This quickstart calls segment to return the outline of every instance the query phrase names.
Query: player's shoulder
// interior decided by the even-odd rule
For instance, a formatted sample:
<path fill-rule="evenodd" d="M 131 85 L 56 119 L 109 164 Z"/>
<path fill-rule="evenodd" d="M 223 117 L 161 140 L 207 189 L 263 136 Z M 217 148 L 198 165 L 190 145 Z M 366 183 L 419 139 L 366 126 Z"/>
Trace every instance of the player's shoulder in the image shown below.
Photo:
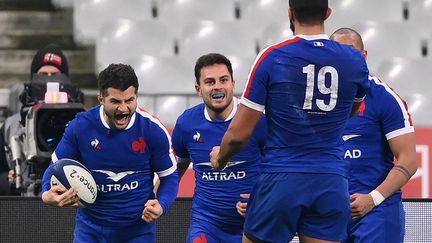
<path fill-rule="evenodd" d="M 152 123 L 161 124 L 161 122 L 158 117 L 157 117 L 153 115 L 149 112 L 143 108 L 137 107 L 136 110 L 136 118 L 137 122 L 144 123 Z"/>
<path fill-rule="evenodd" d="M 369 75 L 370 86 L 369 93 L 370 96 L 376 99 L 382 100 L 386 99 L 397 100 L 401 99 L 400 95 L 386 83 L 384 81 L 373 75 Z"/>
<path fill-rule="evenodd" d="M 181 122 L 188 121 L 199 119 L 199 117 L 203 115 L 204 111 L 204 103 L 200 103 L 188 109 L 187 109 L 179 116 L 178 121 L 183 121 Z"/>
<path fill-rule="evenodd" d="M 365 60 L 362 54 L 359 50 L 355 49 L 348 45 L 344 44 L 331 40 L 325 40 L 325 44 L 328 48 L 332 50 L 331 53 L 332 56 L 339 56 L 340 59 L 350 60 L 353 61 L 353 60 L 357 62 L 362 61 L 360 62 L 365 62 Z"/>
<path fill-rule="evenodd" d="M 82 122 L 86 121 L 90 121 L 91 122 L 98 117 L 99 117 L 101 106 L 102 105 L 98 105 L 94 107 L 93 107 L 86 111 L 80 112 L 77 113 L 74 119 L 75 120 Z"/>

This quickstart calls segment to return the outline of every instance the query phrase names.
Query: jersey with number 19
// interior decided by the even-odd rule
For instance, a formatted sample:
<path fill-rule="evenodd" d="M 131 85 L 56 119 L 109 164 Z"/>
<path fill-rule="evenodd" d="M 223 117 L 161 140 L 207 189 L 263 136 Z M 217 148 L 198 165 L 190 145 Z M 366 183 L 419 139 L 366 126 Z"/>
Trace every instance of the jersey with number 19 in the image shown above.
<path fill-rule="evenodd" d="M 351 112 L 354 101 L 362 101 L 369 86 L 367 66 L 363 57 L 358 51 L 330 40 L 324 35 L 305 36 L 298 35 L 293 38 L 268 47 L 259 54 L 252 69 L 241 101 L 243 105 L 258 111 L 265 111 L 268 123 L 268 135 L 262 164 L 263 174 L 254 186 L 249 201 L 244 229 L 246 237 L 253 241 L 286 242 L 292 239 L 297 231 L 298 235 L 331 241 L 340 241 L 346 237 L 346 229 L 350 215 L 348 188 L 346 173 L 347 169 L 343 160 L 343 148 L 342 137 L 346 122 Z"/>
<path fill-rule="evenodd" d="M 253 109 L 260 111 L 265 111 L 268 121 L 268 137 L 264 153 L 263 166 L 263 172 L 290 172 L 346 174 L 346 169 L 343 163 L 343 148 L 342 138 L 344 127 L 352 108 L 354 101 L 362 101 L 369 86 L 368 75 L 368 68 L 362 55 L 348 46 L 340 44 L 330 40 L 324 35 L 307 36 L 299 35 L 293 38 L 266 48 L 258 56 L 250 73 L 246 87 L 242 97 L 241 103 Z"/>

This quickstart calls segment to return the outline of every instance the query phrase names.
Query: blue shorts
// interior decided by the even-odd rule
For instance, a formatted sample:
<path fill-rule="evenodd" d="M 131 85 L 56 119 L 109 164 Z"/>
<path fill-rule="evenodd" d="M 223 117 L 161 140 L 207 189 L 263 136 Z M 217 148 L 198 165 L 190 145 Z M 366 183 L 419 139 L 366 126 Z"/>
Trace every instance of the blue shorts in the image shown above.
<path fill-rule="evenodd" d="M 189 230 L 186 241 L 188 243 L 204 242 L 209 243 L 231 242 L 236 243 L 242 243 L 242 232 L 235 233 L 227 232 L 221 230 L 215 226 L 208 222 L 196 220 L 192 220 L 190 225 Z"/>
<path fill-rule="evenodd" d="M 314 238 L 332 241 L 339 241 L 346 238 L 346 229 L 351 213 L 349 200 L 348 185 L 347 179 L 342 176 L 334 174 L 292 173 L 266 173 L 261 175 L 258 181 L 252 191 L 248 206 L 245 224 L 245 235 L 251 240 L 258 242 L 286 242 L 291 240 L 297 231 L 299 235 L 308 236 Z"/>
<path fill-rule="evenodd" d="M 402 202 L 399 202 L 388 205 L 381 204 L 366 215 L 360 219 L 349 222 L 348 235 L 348 239 L 343 241 L 346 243 L 358 243 L 381 242 L 401 243 L 404 241 L 405 229 L 405 213 Z"/>
<path fill-rule="evenodd" d="M 90 242 L 95 243 L 125 243 L 156 242 L 156 233 L 155 223 L 151 224 L 148 224 L 144 221 L 138 223 L 133 225 L 122 227 L 110 227 L 96 224 L 87 219 L 84 219 L 82 216 L 78 215 L 76 221 L 74 233 L 74 243 L 86 243 Z"/>

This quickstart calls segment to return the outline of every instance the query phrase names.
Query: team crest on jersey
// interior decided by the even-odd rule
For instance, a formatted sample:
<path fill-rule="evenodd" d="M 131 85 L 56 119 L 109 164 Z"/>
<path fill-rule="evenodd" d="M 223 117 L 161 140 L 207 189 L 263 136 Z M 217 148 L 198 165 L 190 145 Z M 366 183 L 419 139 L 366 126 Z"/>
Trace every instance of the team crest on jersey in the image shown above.
<path fill-rule="evenodd" d="M 143 137 L 139 137 L 138 140 L 134 141 L 132 144 L 132 150 L 135 152 L 144 153 L 145 149 L 146 149 L 147 145 Z"/>
<path fill-rule="evenodd" d="M 195 131 L 195 135 L 193 137 L 194 141 L 202 143 L 203 142 L 204 142 L 202 138 L 201 139 L 201 134 L 197 131 Z"/>
<path fill-rule="evenodd" d="M 99 140 L 96 138 L 94 138 L 91 142 L 91 147 L 96 150 L 102 150 L 102 148 L 99 143 Z"/>
<path fill-rule="evenodd" d="M 359 108 L 357 112 L 359 116 L 364 116 L 365 108 L 366 110 L 366 105 L 364 101 L 362 101 Z"/>
<path fill-rule="evenodd" d="M 315 41 L 314 43 L 314 47 L 315 46 L 321 47 L 324 46 L 324 43 L 319 41 Z"/>

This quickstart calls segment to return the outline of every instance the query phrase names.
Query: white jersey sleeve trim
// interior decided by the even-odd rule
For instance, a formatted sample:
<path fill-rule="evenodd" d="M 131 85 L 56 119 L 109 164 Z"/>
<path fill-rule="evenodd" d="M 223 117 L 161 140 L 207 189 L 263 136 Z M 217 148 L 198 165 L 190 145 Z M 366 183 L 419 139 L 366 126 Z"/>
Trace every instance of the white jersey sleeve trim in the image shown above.
<path fill-rule="evenodd" d="M 167 176 L 171 174 L 177 170 L 177 168 L 176 164 L 171 167 L 165 170 L 156 172 L 156 173 L 158 176 L 159 177 L 163 177 Z"/>
<path fill-rule="evenodd" d="M 395 137 L 400 136 L 405 134 L 414 132 L 414 127 L 410 126 L 411 127 L 405 127 L 391 132 L 386 134 L 385 137 L 386 135 L 387 140 L 389 140 Z"/>
<path fill-rule="evenodd" d="M 169 143 L 169 150 L 167 151 L 172 164 L 172 166 L 167 169 L 162 171 L 156 172 L 159 177 L 162 177 L 167 176 L 173 173 L 177 168 L 177 164 L 175 156 L 173 150 L 172 146 L 172 142 L 170 138 L 170 136 L 167 130 L 158 119 L 154 117 L 150 114 L 138 108 L 137 107 L 136 112 L 142 116 L 147 118 L 154 123 L 158 125 L 165 134 L 167 139 Z"/>
<path fill-rule="evenodd" d="M 52 153 L 51 158 L 52 162 L 54 163 L 58 161 L 59 160 L 56 154 L 54 153 L 56 152 Z"/>
<path fill-rule="evenodd" d="M 265 108 L 265 106 L 261 105 L 251 101 L 244 97 L 242 97 L 240 103 L 252 109 L 257 111 L 264 112 Z"/>

